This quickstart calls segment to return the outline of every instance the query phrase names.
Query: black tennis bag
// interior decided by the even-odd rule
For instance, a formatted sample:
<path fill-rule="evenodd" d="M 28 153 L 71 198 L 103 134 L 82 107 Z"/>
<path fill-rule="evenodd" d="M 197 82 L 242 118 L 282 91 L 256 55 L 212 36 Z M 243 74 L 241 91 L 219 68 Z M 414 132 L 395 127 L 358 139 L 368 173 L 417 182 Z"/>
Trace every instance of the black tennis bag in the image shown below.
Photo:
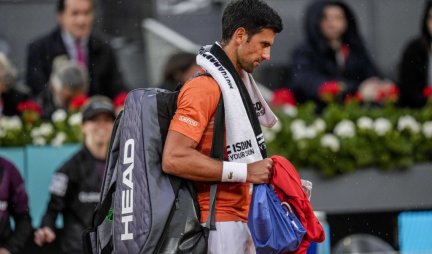
<path fill-rule="evenodd" d="M 216 184 L 211 185 L 210 206 L 211 214 L 205 226 L 200 224 L 200 214 L 193 183 L 187 180 L 166 174 L 162 170 L 162 156 L 163 148 L 170 122 L 176 110 L 178 93 L 156 88 L 132 90 L 128 95 L 125 104 L 124 109 L 116 119 L 111 138 L 106 170 L 101 191 L 100 201 L 94 213 L 92 227 L 83 233 L 83 245 L 86 253 L 96 254 L 117 253 L 189 253 L 206 254 L 209 230 L 214 229 L 214 214 L 216 191 Z M 212 157 L 223 160 L 223 146 L 224 114 L 222 95 L 215 114 L 215 130 L 212 149 Z"/>

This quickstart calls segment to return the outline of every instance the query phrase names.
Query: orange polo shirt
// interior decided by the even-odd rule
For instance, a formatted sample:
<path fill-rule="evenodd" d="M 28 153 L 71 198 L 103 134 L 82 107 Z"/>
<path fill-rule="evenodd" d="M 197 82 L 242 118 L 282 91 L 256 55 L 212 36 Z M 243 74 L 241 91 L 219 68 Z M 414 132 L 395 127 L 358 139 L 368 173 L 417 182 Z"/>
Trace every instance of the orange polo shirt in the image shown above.
<path fill-rule="evenodd" d="M 177 110 L 171 122 L 169 130 L 178 132 L 192 139 L 198 143 L 197 150 L 206 155 L 210 156 L 213 137 L 214 116 L 221 92 L 219 86 L 213 78 L 206 76 L 201 76 L 188 81 L 181 90 L 178 99 L 178 103 Z M 249 183 L 218 183 L 216 199 L 216 222 L 227 221 L 247 221 L 250 198 L 250 187 Z M 201 213 L 201 222 L 206 222 L 209 212 L 210 182 L 196 182 L 196 186 Z"/>

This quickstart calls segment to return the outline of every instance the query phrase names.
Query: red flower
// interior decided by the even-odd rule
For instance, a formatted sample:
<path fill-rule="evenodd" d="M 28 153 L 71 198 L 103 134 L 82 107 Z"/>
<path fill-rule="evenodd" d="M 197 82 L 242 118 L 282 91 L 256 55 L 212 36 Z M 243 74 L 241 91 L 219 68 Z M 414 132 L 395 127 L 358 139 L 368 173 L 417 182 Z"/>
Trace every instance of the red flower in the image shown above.
<path fill-rule="evenodd" d="M 41 106 L 37 103 L 33 101 L 29 100 L 22 102 L 19 103 L 17 107 L 18 111 L 22 113 L 26 111 L 29 111 L 37 113 L 39 116 L 42 115 L 42 110 Z"/>
<path fill-rule="evenodd" d="M 115 108 L 118 108 L 123 106 L 125 102 L 126 98 L 128 94 L 129 93 L 122 91 L 124 92 L 121 92 L 114 98 L 113 103 Z"/>
<path fill-rule="evenodd" d="M 81 107 L 85 105 L 88 100 L 88 96 L 84 95 L 79 95 L 75 97 L 71 100 L 69 107 L 70 107 L 70 110 L 76 111 L 81 109 Z"/>
<path fill-rule="evenodd" d="M 296 105 L 296 101 L 294 96 L 292 92 L 288 89 L 278 89 L 273 92 L 272 103 L 273 107 L 274 106 L 292 105 L 295 106 Z"/>
<path fill-rule="evenodd" d="M 357 93 L 351 94 L 346 95 L 344 100 L 345 104 L 354 103 L 352 102 L 359 103 L 363 102 L 363 98 L 361 94 L 359 92 L 355 92 Z"/>
<path fill-rule="evenodd" d="M 399 96 L 399 88 L 395 85 L 394 84 L 392 85 L 381 88 L 378 92 L 376 99 L 377 102 L 395 102 L 398 100 Z"/>
<path fill-rule="evenodd" d="M 330 82 L 325 82 L 321 85 L 319 89 L 319 93 L 322 97 L 324 95 L 328 95 L 337 96 L 340 92 L 341 94 L 342 89 L 341 85 L 336 81 L 328 81 Z"/>
<path fill-rule="evenodd" d="M 342 86 L 339 82 L 335 81 L 327 81 L 329 82 L 324 82 L 319 88 L 319 96 L 323 101 L 328 102 L 334 101 L 337 96 L 343 91 Z"/>
<path fill-rule="evenodd" d="M 423 91 L 423 96 L 427 98 L 431 97 L 432 95 L 432 87 L 430 86 L 428 86 L 424 88 Z"/>

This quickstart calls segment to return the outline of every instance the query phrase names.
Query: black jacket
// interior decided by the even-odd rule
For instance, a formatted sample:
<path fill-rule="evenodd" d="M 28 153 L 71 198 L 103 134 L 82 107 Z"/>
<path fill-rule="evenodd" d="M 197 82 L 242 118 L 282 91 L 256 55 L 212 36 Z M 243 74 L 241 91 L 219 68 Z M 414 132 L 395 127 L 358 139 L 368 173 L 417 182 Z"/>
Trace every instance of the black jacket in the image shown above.
<path fill-rule="evenodd" d="M 423 95 L 423 90 L 428 84 L 429 54 L 430 48 L 424 38 L 417 38 L 409 43 L 403 53 L 399 68 L 399 83 L 398 83 L 400 90 L 399 104 L 402 106 L 417 108 L 425 105 L 426 99 Z"/>
<path fill-rule="evenodd" d="M 128 90 L 123 81 L 118 68 L 115 55 L 112 49 L 108 44 L 92 34 L 89 39 L 88 48 L 88 65 L 90 80 L 89 95 L 99 94 L 114 98 L 119 92 Z M 40 38 L 28 45 L 27 66 L 26 83 L 31 89 L 34 96 L 39 95 L 43 90 L 48 89 L 48 83 L 51 73 L 53 60 L 58 56 L 64 55 L 69 56 L 61 36 L 61 30 L 57 28 L 49 34 Z"/>
<path fill-rule="evenodd" d="M 25 94 L 20 92 L 13 88 L 11 88 L 5 92 L 1 94 L 1 98 L 3 102 L 3 110 L 2 114 L 8 116 L 18 115 L 19 113 L 18 108 L 18 104 L 28 99 L 28 96 Z"/>
<path fill-rule="evenodd" d="M 428 31 L 427 24 L 427 20 L 429 11 L 432 7 L 432 1 L 427 1 L 421 25 L 422 35 L 410 42 L 404 50 L 401 61 L 399 65 L 399 80 L 398 84 L 400 89 L 400 93 L 399 102 L 401 106 L 415 107 L 416 108 L 424 106 L 426 102 L 426 99 L 423 95 L 423 90 L 428 84 L 429 55 L 431 50 L 431 36 Z"/>
<path fill-rule="evenodd" d="M 78 152 L 68 161 L 54 174 L 50 188 L 51 197 L 45 214 L 42 220 L 42 227 L 47 226 L 54 230 L 56 218 L 59 213 L 62 213 L 64 224 L 60 242 L 61 248 L 63 253 L 82 253 L 82 232 L 91 226 L 91 220 L 93 212 L 99 200 L 100 188 L 102 183 L 103 171 L 98 171 L 96 164 L 97 161 L 85 147 Z"/>
<path fill-rule="evenodd" d="M 292 87 L 296 97 L 299 102 L 303 102 L 307 100 L 319 101 L 318 91 L 321 84 L 327 81 L 340 81 L 345 83 L 346 87 L 345 93 L 352 93 L 356 92 L 360 83 L 370 77 L 378 75 L 377 71 L 368 54 L 364 46 L 358 33 L 354 16 L 351 10 L 343 3 L 335 1 L 316 1 L 307 10 L 305 22 L 306 40 L 294 50 L 292 57 Z M 349 55 L 347 59 L 343 71 L 338 67 L 334 50 L 329 45 L 325 38 L 321 35 L 320 28 L 320 23 L 323 10 L 328 4 L 340 6 L 345 12 L 348 23 L 347 31 L 343 35 L 342 40 L 349 48 Z"/>
<path fill-rule="evenodd" d="M 23 247 L 32 230 L 31 219 L 29 213 L 28 199 L 23 180 L 17 169 L 8 161 L 0 157 L 0 248 L 2 247 L 7 249 L 14 254 L 18 253 Z M 10 223 L 10 218 L 13 218 L 16 227 L 13 230 Z"/>

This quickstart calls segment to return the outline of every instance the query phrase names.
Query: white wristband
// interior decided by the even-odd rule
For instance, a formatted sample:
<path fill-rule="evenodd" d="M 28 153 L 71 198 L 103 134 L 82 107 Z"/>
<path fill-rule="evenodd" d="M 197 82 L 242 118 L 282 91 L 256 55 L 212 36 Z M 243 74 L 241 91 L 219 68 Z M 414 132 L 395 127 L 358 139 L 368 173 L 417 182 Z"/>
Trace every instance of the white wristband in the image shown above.
<path fill-rule="evenodd" d="M 246 163 L 242 163 L 232 162 L 223 161 L 222 182 L 246 182 L 247 178 L 247 165 Z"/>

